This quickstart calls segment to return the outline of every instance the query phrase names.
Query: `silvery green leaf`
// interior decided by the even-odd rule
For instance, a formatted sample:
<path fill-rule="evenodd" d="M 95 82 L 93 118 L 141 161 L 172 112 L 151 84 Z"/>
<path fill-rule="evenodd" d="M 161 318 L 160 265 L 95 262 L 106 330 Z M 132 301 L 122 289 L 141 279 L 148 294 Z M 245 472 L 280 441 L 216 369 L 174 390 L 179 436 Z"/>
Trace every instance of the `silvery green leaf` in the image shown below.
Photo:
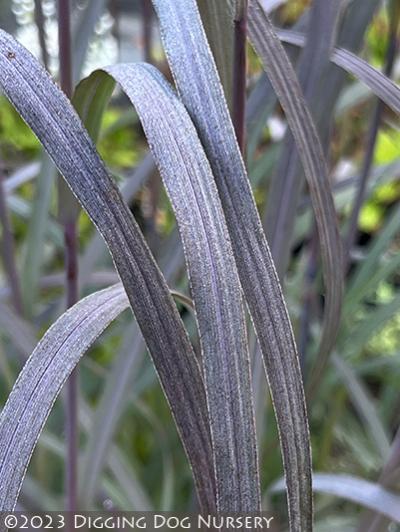
<path fill-rule="evenodd" d="M 400 523 L 400 496 L 397 494 L 386 489 L 380 485 L 351 475 L 327 473 L 315 473 L 313 476 L 313 489 L 314 491 L 339 497 L 370 509 L 388 517 L 398 523 Z M 271 487 L 272 493 L 284 490 L 284 481 L 280 480 Z"/>

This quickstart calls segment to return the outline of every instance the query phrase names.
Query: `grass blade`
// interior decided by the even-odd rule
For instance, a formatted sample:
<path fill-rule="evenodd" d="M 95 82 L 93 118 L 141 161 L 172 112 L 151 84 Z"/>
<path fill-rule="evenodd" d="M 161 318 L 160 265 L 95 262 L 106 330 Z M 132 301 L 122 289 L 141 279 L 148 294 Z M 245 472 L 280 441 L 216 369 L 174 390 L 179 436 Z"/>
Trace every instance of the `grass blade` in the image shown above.
<path fill-rule="evenodd" d="M 223 511 L 257 511 L 260 507 L 260 501 L 254 418 L 250 380 L 250 365 L 240 287 L 224 217 L 211 170 L 193 125 L 184 107 L 165 80 L 154 67 L 144 64 L 132 65 L 127 64 L 109 67 L 105 70 L 118 81 L 136 107 L 175 212 L 183 242 L 198 323 L 201 343 L 217 484 L 218 510 Z"/>
<path fill-rule="evenodd" d="M 56 178 L 56 171 L 52 162 L 44 152 L 41 157 L 41 169 L 36 181 L 36 187 L 32 213 L 28 229 L 27 244 L 24 260 L 22 283 L 22 290 L 25 309 L 28 315 L 32 315 L 34 303 L 36 299 L 38 284 L 41 274 L 43 255 L 43 249 L 49 222 L 49 213 L 52 189 Z"/>
<path fill-rule="evenodd" d="M 15 311 L 20 315 L 22 314 L 23 310 L 22 297 L 21 293 L 19 276 L 16 263 L 14 237 L 12 231 L 7 204 L 4 183 L 4 176 L 0 174 L 0 225 L 2 230 L 1 247 L 4 269 L 8 278 L 9 284 L 11 291 L 11 297 Z"/>
<path fill-rule="evenodd" d="M 374 442 L 378 452 L 384 460 L 388 457 L 390 446 L 388 437 L 374 405 L 372 397 L 370 397 L 368 390 L 363 386 L 362 382 L 357 376 L 349 364 L 334 352 L 331 358 L 332 363 L 336 370 L 341 380 L 344 384 L 360 417 L 365 423 L 369 430 L 371 438 Z"/>
<path fill-rule="evenodd" d="M 51 327 L 33 352 L 18 379 L 0 416 L 0 477 L 2 481 L 0 489 L 0 511 L 13 511 L 26 470 L 38 438 L 56 398 L 69 375 L 81 357 L 99 335 L 129 304 L 123 287 L 119 284 L 113 287 L 94 294 L 81 301 L 68 311 Z"/>
<path fill-rule="evenodd" d="M 325 299 L 324 322 L 317 360 L 309 387 L 313 389 L 327 363 L 328 356 L 335 342 L 339 326 L 343 292 L 342 245 L 339 234 L 335 209 L 329 183 L 328 172 L 322 148 L 311 117 L 303 98 L 301 89 L 289 60 L 273 29 L 272 25 L 257 0 L 251 0 L 249 7 L 249 37 L 263 64 L 283 108 L 294 138 L 303 166 L 309 188 L 318 230 L 326 294 Z"/>
<path fill-rule="evenodd" d="M 359 215 L 364 201 L 366 192 L 368 179 L 370 175 L 373 162 L 374 154 L 384 108 L 382 100 L 378 100 L 376 104 L 372 118 L 367 141 L 366 150 L 363 162 L 361 177 L 354 200 L 350 217 L 349 216 L 348 228 L 346 236 L 345 260 L 345 267 L 348 267 L 351 251 L 357 236 Z M 393 2 L 388 12 L 390 23 L 390 29 L 389 40 L 386 53 L 384 73 L 389 79 L 392 74 L 393 69 L 398 47 L 398 41 L 397 36 L 400 16 L 400 12 Z"/>
<path fill-rule="evenodd" d="M 367 85 L 372 92 L 392 109 L 395 113 L 400 114 L 400 87 L 390 79 L 367 62 L 351 52 L 342 48 L 334 48 L 331 57 L 331 61 L 338 66 Z M 288 30 L 279 30 L 278 33 L 280 39 L 284 42 L 297 46 L 304 46 L 305 41 L 305 37 L 301 34 Z"/>
<path fill-rule="evenodd" d="M 90 41 L 93 35 L 96 24 L 104 10 L 106 5 L 106 0 L 89 0 L 85 8 L 85 12 L 80 14 L 77 19 L 77 23 L 73 30 L 73 76 L 72 76 L 74 83 L 77 83 L 80 79 Z"/>
<path fill-rule="evenodd" d="M 143 340 L 136 323 L 125 333 L 123 344 L 120 351 L 115 358 L 113 368 L 107 378 L 107 382 L 101 399 L 95 413 L 91 418 L 93 422 L 81 467 L 81 488 L 80 499 L 83 507 L 90 505 L 98 483 L 98 479 L 104 465 L 106 454 L 111 442 L 117 424 L 124 406 L 132 381 L 141 354 L 145 348 Z M 171 261 L 166 254 L 163 270 L 168 283 L 173 280 L 183 263 L 183 255 L 181 261 Z M 177 250 L 175 234 L 173 234 L 167 242 L 174 254 L 174 259 L 182 254 Z M 102 72 L 102 76 L 106 83 L 109 79 Z M 116 84 L 112 79 L 112 85 Z"/>
<path fill-rule="evenodd" d="M 202 20 L 207 36 L 218 70 L 227 102 L 232 105 L 233 83 L 233 72 L 234 60 L 233 56 L 234 42 L 234 12 L 230 1 L 226 0 L 219 1 L 211 0 L 198 0 L 198 5 Z"/>
<path fill-rule="evenodd" d="M 276 172 L 268 193 L 268 197 L 264 223 L 276 267 L 280 278 L 284 278 L 289 261 L 292 248 L 290 244 L 292 240 L 300 194 L 304 185 L 304 179 L 301 166 L 301 162 L 296 149 L 293 137 L 290 132 L 286 136 Z M 315 108 L 317 104 L 316 92 L 320 85 L 321 76 L 329 59 L 336 34 L 336 26 L 341 6 L 339 2 L 325 2 L 325 0 L 316 0 L 312 3 L 306 44 L 301 53 L 297 67 L 300 85 L 310 111 L 315 114 Z M 328 121 L 330 121 L 330 116 L 325 116 Z"/>
<path fill-rule="evenodd" d="M 0 84 L 7 96 L 41 141 L 108 244 L 118 271 L 126 289 L 130 302 L 151 354 L 164 390 L 168 399 L 193 470 L 200 501 L 203 509 L 213 509 L 215 502 L 214 471 L 209 459 L 212 455 L 203 383 L 193 350 L 176 307 L 164 279 L 155 262 L 134 219 L 108 174 L 89 137 L 67 99 L 29 52 L 5 32 L 0 32 Z"/>
<path fill-rule="evenodd" d="M 373 510 L 388 517 L 396 522 L 400 522 L 400 496 L 387 490 L 378 484 L 367 481 L 350 475 L 340 474 L 315 473 L 313 476 L 313 487 L 314 491 L 336 496 Z M 284 490 L 284 481 L 278 481 L 270 490 L 274 492 L 278 492 Z"/>
<path fill-rule="evenodd" d="M 259 338 L 275 406 L 280 432 L 282 451 L 288 483 L 290 514 L 293 530 L 311 530 L 312 511 L 311 488 L 311 463 L 308 426 L 299 364 L 289 318 L 266 240 L 264 235 L 222 90 L 196 5 L 193 0 L 156 0 L 154 4 L 160 20 L 164 45 L 178 88 L 179 93 L 197 129 L 212 168 L 223 207 L 242 286 Z"/>

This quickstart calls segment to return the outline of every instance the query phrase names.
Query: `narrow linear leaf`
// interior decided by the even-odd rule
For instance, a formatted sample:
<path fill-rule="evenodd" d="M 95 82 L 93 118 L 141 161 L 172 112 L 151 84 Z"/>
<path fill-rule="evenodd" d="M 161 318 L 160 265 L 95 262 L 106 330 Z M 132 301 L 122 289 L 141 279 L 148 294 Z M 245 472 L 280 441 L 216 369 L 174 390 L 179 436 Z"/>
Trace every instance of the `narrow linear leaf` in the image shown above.
<path fill-rule="evenodd" d="M 313 478 L 313 490 L 319 492 L 333 495 L 353 502 L 357 504 L 376 511 L 388 517 L 396 522 L 400 522 L 400 496 L 392 492 L 387 490 L 378 484 L 367 481 L 353 476 L 341 474 L 314 473 Z M 284 481 L 280 480 L 271 487 L 271 492 L 278 492 L 284 490 Z"/>
<path fill-rule="evenodd" d="M 106 6 L 106 0 L 89 0 L 86 5 L 84 13 L 80 13 L 76 20 L 77 22 L 73 29 L 72 49 L 73 55 L 73 79 L 75 83 L 78 81 L 81 75 L 90 41 L 94 33 L 95 27 Z"/>
<path fill-rule="evenodd" d="M 197 0 L 198 6 L 210 46 L 214 56 L 227 101 L 231 104 L 233 87 L 232 88 L 233 76 L 233 59 L 234 37 L 233 9 L 230 1 L 226 0 L 219 1 L 211 0 Z"/>
<path fill-rule="evenodd" d="M 300 370 L 290 322 L 276 273 L 262 228 L 236 139 L 223 92 L 201 22 L 196 3 L 192 0 L 155 0 L 154 4 L 160 20 L 164 45 L 178 88 L 179 93 L 196 127 L 210 162 L 224 210 L 241 283 L 257 332 L 263 354 L 279 427 L 283 457 L 288 483 L 289 509 L 293 530 L 310 530 L 312 526 L 311 463 L 308 425 Z"/>
<path fill-rule="evenodd" d="M 292 66 L 267 16 L 260 6 L 257 0 L 251 0 L 249 6 L 249 35 L 253 45 L 261 60 L 284 110 L 300 156 L 309 188 L 318 230 L 325 286 L 325 306 L 323 327 L 318 356 L 310 386 L 312 390 L 326 365 L 330 350 L 334 345 L 339 327 L 343 293 L 343 256 L 342 245 L 339 234 L 336 214 L 330 187 L 327 168 L 322 148 L 311 117 L 304 100 L 302 92 Z"/>
<path fill-rule="evenodd" d="M 96 293 L 79 302 L 62 316 L 48 331 L 35 349 L 21 373 L 0 416 L 0 511 L 10 511 L 14 509 L 25 473 L 38 438 L 53 405 L 64 383 L 84 353 L 107 326 L 124 310 L 130 305 L 122 286 L 119 284 L 113 287 Z"/>
<path fill-rule="evenodd" d="M 184 107 L 165 80 L 155 68 L 144 64 L 131 65 L 123 64 L 104 69 L 118 81 L 137 109 L 176 215 L 184 247 L 200 335 L 217 484 L 218 510 L 223 511 L 257 511 L 260 507 L 259 481 L 250 375 L 250 365 L 240 286 L 224 217 L 210 167 L 194 127 Z"/>
<path fill-rule="evenodd" d="M 79 264 L 79 286 L 84 287 L 90 277 L 97 262 L 106 251 L 104 241 L 97 231 L 87 245 L 85 250 L 80 259 Z M 155 166 L 153 158 L 149 152 L 144 158 L 130 176 L 127 177 L 126 181 L 121 188 L 121 194 L 126 203 L 130 204 L 135 196 L 136 193 L 140 188 L 149 178 L 155 170 Z"/>
<path fill-rule="evenodd" d="M 35 333 L 30 324 L 14 312 L 4 303 L 0 302 L 0 328 L 4 334 L 10 338 L 21 354 L 24 358 L 26 356 L 26 352 L 31 353 L 37 343 L 37 339 Z"/>
<path fill-rule="evenodd" d="M 290 258 L 294 228 L 296 219 L 298 202 L 304 185 L 304 176 L 292 134 L 289 131 L 286 135 L 274 178 L 268 191 L 267 204 L 264 220 L 264 224 L 279 277 L 284 278 Z M 296 67 L 301 88 L 310 111 L 315 115 L 317 104 L 316 92 L 319 86 L 326 64 L 329 64 L 329 58 L 336 34 L 337 23 L 342 3 L 336 0 L 315 0 L 312 4 L 310 10 L 310 17 L 306 43 L 303 49 Z M 325 112 L 325 122 L 324 127 L 329 127 L 331 115 Z"/>
<path fill-rule="evenodd" d="M 395 113 L 400 114 L 400 87 L 390 79 L 367 62 L 348 50 L 341 48 L 334 48 L 331 55 L 331 61 L 338 66 L 367 85 L 374 94 L 388 105 Z M 288 30 L 278 30 L 279 38 L 284 42 L 297 46 L 304 46 L 305 40 L 304 35 Z"/>
<path fill-rule="evenodd" d="M 367 291 L 368 287 L 375 277 L 379 278 L 379 274 L 382 270 L 379 264 L 383 254 L 387 251 L 391 243 L 400 229 L 400 207 L 396 207 L 390 215 L 385 225 L 382 229 L 376 236 L 368 247 L 366 254 L 366 258 L 355 271 L 351 278 L 348 290 L 346 295 L 347 305 L 345 309 L 346 316 L 354 312 L 354 308 L 360 301 Z"/>
<path fill-rule="evenodd" d="M 144 343 L 137 323 L 128 329 L 121 351 L 116 357 L 113 367 L 108 377 L 104 392 L 100 403 L 92 417 L 93 421 L 81 466 L 80 484 L 80 493 L 79 497 L 82 507 L 89 508 L 93 502 L 99 484 L 98 480 L 102 469 L 106 464 L 105 460 L 122 408 L 125 404 L 127 395 L 132 385 L 134 373 L 141 359 L 141 355 L 144 351 Z M 138 509 L 143 511 L 143 507 Z"/>
<path fill-rule="evenodd" d="M 361 381 L 348 363 L 335 353 L 333 353 L 331 359 L 333 365 L 346 388 L 356 410 L 368 429 L 372 440 L 375 444 L 377 451 L 385 461 L 389 455 L 390 443 L 386 431 L 380 419 L 372 399 L 369 394 L 367 389 L 363 385 Z"/>
<path fill-rule="evenodd" d="M 202 509 L 213 510 L 215 503 L 214 466 L 209 462 L 212 455 L 203 382 L 192 346 L 164 279 L 153 258 L 133 217 L 107 172 L 93 144 L 68 100 L 29 52 L 5 32 L 0 32 L 0 84 L 7 96 L 38 137 L 99 230 L 108 244 L 116 266 L 127 292 L 133 310 L 147 344 L 169 403 L 192 467 Z"/>
<path fill-rule="evenodd" d="M 52 188 L 55 182 L 56 172 L 53 164 L 45 152 L 41 157 L 41 169 L 36 181 L 36 188 L 28 230 L 24 260 L 22 283 L 22 289 L 25 309 L 28 315 L 32 314 L 43 263 L 44 248 L 45 240 L 49 222 L 49 214 Z"/>

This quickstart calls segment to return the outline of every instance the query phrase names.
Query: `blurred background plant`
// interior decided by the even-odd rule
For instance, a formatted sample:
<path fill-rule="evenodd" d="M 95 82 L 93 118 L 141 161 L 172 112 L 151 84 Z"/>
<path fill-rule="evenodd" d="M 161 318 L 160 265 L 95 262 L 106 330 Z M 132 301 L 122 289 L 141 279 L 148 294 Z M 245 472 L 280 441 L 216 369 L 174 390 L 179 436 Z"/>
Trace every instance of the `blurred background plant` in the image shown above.
<path fill-rule="evenodd" d="M 388 522 L 367 513 L 347 476 L 336 490 L 337 474 L 361 478 L 400 492 L 400 310 L 399 273 L 400 125 L 398 115 L 380 101 L 359 81 L 325 60 L 314 73 L 307 59 L 307 44 L 302 54 L 294 44 L 290 29 L 307 33 L 311 2 L 305 0 L 264 2 L 288 47 L 328 157 L 330 178 L 345 248 L 346 285 L 340 330 L 333 356 L 312 384 L 312 369 L 318 345 L 324 297 L 318 254 L 318 241 L 307 189 L 302 183 L 302 169 L 293 157 L 285 117 L 252 49 L 248 47 L 247 103 L 245 155 L 249 176 L 281 279 L 298 343 L 308 403 L 315 476 L 317 530 L 387 530 Z M 191 474 L 165 400 L 133 317 L 124 313 L 106 331 L 79 364 L 79 503 L 83 508 L 182 510 L 194 508 L 195 502 Z M 4 96 L 0 96 L 0 208 L 3 261 L 0 272 L 0 400 L 3 405 L 25 360 L 45 330 L 64 310 L 63 238 L 54 169 L 35 137 Z M 118 183 L 171 287 L 188 296 L 188 284 L 175 219 L 150 155 L 138 118 L 123 93 L 117 92 L 102 118 L 97 148 Z M 73 0 L 72 5 L 72 58 L 74 83 L 100 66 L 146 59 L 170 75 L 149 0 Z M 330 28 L 339 45 L 353 51 L 397 82 L 400 78 L 398 9 L 397 1 L 353 0 L 344 4 L 338 28 Z M 64 466 L 66 458 L 63 398 L 56 403 L 35 452 L 20 497 L 21 507 L 48 510 L 62 509 L 65 497 Z M 59 75 L 57 6 L 54 0 L 11 0 L 0 4 L 0 27 L 13 34 L 45 64 L 56 79 Z M 276 425 L 257 350 L 257 342 L 250 331 L 262 486 L 265 504 L 284 528 L 287 519 L 284 499 L 276 482 L 283 474 Z M 118 281 L 108 251 L 84 212 L 78 218 L 79 250 L 79 290 L 83 296 Z M 228 62 L 222 70 L 206 0 L 198 0 L 223 81 L 232 80 Z M 196 324 L 187 306 L 178 304 L 195 346 L 197 342 Z M 322 25 L 308 28 L 317 43 L 324 39 Z M 229 82 L 224 85 L 230 102 Z"/>

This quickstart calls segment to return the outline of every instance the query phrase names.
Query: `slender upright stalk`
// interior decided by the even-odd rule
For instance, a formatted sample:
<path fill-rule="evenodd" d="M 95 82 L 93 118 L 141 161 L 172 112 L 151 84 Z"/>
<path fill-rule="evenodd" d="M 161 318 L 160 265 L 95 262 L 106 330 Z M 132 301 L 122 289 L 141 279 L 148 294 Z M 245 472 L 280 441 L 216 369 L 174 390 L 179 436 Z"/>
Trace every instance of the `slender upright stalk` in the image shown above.
<path fill-rule="evenodd" d="M 15 250 L 14 241 L 7 209 L 4 187 L 3 180 L 3 174 L 0 168 L 0 221 L 2 229 L 1 249 L 5 271 L 7 275 L 9 283 L 13 305 L 17 314 L 22 315 L 23 311 L 22 299 L 19 281 L 15 259 Z"/>
<path fill-rule="evenodd" d="M 365 197 L 366 188 L 372 165 L 374 156 L 376 143 L 384 107 L 383 101 L 379 99 L 376 104 L 372 118 L 368 136 L 366 150 L 359 182 L 350 218 L 346 237 L 345 256 L 345 271 L 349 267 L 351 251 L 355 243 L 358 231 L 358 222 L 360 213 Z M 389 41 L 386 58 L 385 70 L 385 76 L 390 77 L 392 73 L 398 48 L 398 40 L 397 36 L 398 26 L 398 21 L 393 15 L 391 21 Z"/>
<path fill-rule="evenodd" d="M 146 62 L 152 63 L 153 61 L 152 53 L 153 35 L 152 27 L 153 13 L 152 5 L 150 0 L 142 0 L 142 18 L 143 24 L 142 33 L 144 53 L 144 58 Z"/>
<path fill-rule="evenodd" d="M 67 448 L 66 471 L 66 511 L 77 511 L 77 469 L 78 447 L 78 423 L 77 419 L 78 413 L 77 404 L 78 378 L 77 369 L 71 375 L 68 381 L 67 388 L 66 427 Z M 58 0 L 58 18 L 60 65 L 60 79 L 61 87 L 67 96 L 71 98 L 73 89 L 72 78 L 71 38 L 70 15 L 70 0 Z M 77 248 L 77 231 L 75 214 L 64 219 L 65 261 L 67 306 L 72 306 L 78 299 L 78 271 Z"/>
<path fill-rule="evenodd" d="M 49 56 L 46 42 L 45 25 L 45 20 L 42 7 L 42 0 L 35 0 L 35 20 L 38 31 L 39 41 L 43 64 L 48 71 L 49 65 Z"/>
<path fill-rule="evenodd" d="M 237 0 L 234 24 L 234 55 L 233 88 L 233 121 L 238 143 L 243 155 L 245 151 L 245 120 L 246 98 L 246 86 L 247 64 L 246 44 L 247 40 L 247 0 Z"/>

